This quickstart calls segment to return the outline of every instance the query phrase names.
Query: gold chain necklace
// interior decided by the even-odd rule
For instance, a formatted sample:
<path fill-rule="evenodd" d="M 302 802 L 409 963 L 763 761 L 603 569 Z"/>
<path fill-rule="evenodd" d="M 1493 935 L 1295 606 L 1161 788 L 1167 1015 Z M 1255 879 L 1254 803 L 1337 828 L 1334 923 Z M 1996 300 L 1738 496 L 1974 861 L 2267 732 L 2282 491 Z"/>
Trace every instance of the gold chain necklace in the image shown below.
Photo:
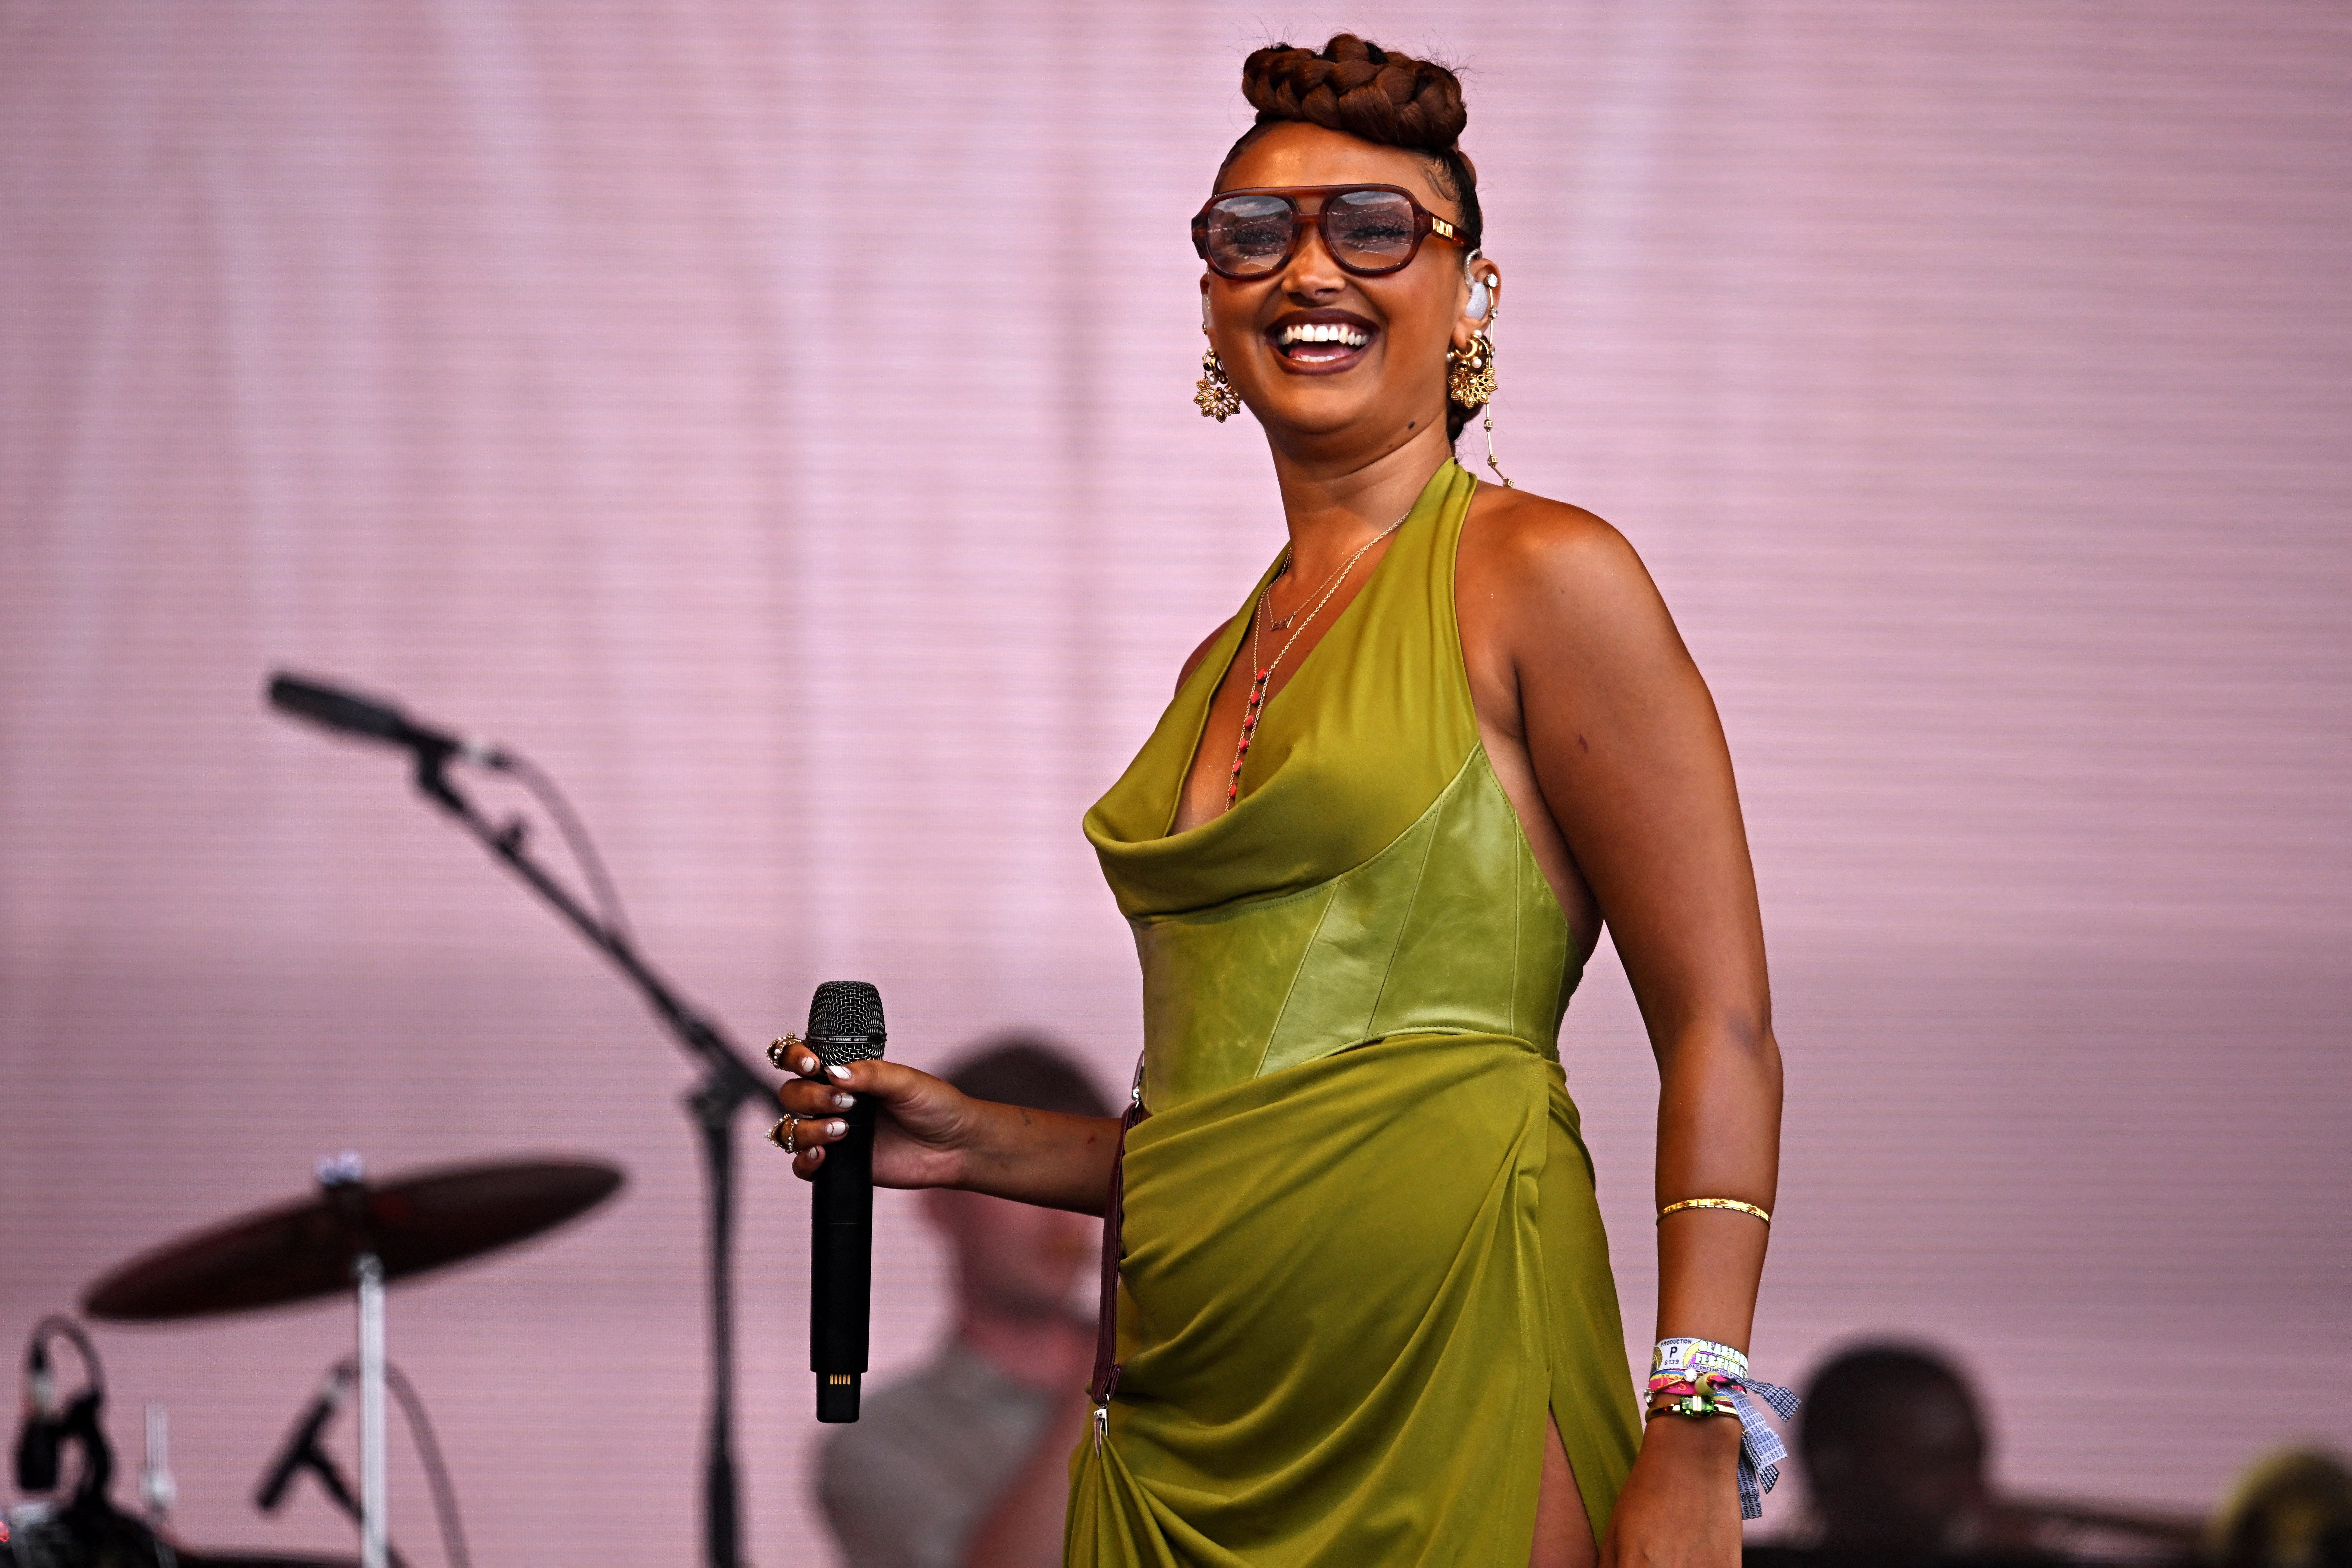
<path fill-rule="evenodd" d="M 1297 629 L 1293 630 L 1270 662 L 1260 665 L 1260 629 L 1269 616 L 1272 585 L 1288 570 L 1288 563 L 1267 582 L 1253 609 L 1251 634 L 1251 663 L 1255 672 L 1241 726 L 1239 740 L 1231 770 L 1225 807 L 1228 811 L 1237 800 L 1240 778 L 1273 675 L 1294 645 L 1306 631 L 1366 552 L 1396 531 L 1412 514 L 1410 510 L 1363 544 L 1328 580 Z M 1278 631 L 1297 616 L 1295 613 L 1275 626 Z"/>
<path fill-rule="evenodd" d="M 1358 557 L 1351 557 L 1325 579 L 1324 583 L 1302 596 L 1300 602 L 1302 606 L 1334 585 L 1335 579 L 1351 568 Z M 1270 616 L 1270 595 L 1272 586 L 1287 576 L 1293 563 L 1286 558 L 1268 584 L 1266 593 L 1266 612 Z M 1295 609 L 1290 616 L 1270 623 L 1268 629 L 1277 632 L 1286 630 L 1297 617 L 1299 611 Z"/>

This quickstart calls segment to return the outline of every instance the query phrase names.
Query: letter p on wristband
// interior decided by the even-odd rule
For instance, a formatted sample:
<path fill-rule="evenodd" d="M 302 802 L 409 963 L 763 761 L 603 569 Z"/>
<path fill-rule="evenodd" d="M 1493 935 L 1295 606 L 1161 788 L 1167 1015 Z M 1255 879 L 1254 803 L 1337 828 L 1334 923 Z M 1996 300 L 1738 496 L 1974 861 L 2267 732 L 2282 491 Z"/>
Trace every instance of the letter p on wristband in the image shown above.
<path fill-rule="evenodd" d="M 1661 1393 L 1679 1392 L 1675 1385 L 1687 1383 L 1692 1392 L 1670 1402 L 1664 1414 L 1699 1415 L 1691 1406 L 1700 1399 L 1708 1400 L 1708 1414 L 1726 1413 L 1737 1415 L 1741 1428 L 1741 1447 L 1736 1480 L 1743 1520 L 1761 1517 L 1761 1498 L 1778 1480 L 1778 1464 L 1788 1456 L 1780 1440 L 1748 1398 L 1753 1393 L 1784 1419 L 1792 1418 L 1801 1402 L 1790 1390 L 1749 1377 L 1748 1357 L 1731 1346 L 1695 1338 L 1678 1337 L 1660 1341 L 1654 1348 L 1652 1364 L 1652 1387 Z M 1727 1400 L 1731 1409 L 1725 1413 L 1717 1400 Z"/>

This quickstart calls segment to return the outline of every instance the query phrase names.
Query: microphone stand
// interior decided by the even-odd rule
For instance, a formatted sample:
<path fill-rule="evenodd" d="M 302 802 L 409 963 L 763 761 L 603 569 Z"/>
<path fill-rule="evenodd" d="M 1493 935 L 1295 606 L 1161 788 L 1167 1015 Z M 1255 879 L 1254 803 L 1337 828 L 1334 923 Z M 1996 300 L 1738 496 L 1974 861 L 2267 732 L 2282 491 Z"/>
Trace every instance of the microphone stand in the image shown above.
<path fill-rule="evenodd" d="M 314 1475 L 331 1501 L 356 1525 L 366 1527 L 367 1512 L 331 1456 L 314 1441 L 299 1457 L 298 1467 Z M 405 1559 L 387 1543 L 385 1552 L 390 1568 L 407 1568 Z"/>
<path fill-rule="evenodd" d="M 573 927 L 638 989 L 649 1007 L 703 1073 L 682 1101 L 699 1135 L 706 1180 L 709 1351 L 709 1415 L 701 1488 L 705 1568 L 739 1568 L 739 1501 L 733 1436 L 734 1341 L 731 1309 L 734 1188 L 733 1119 L 742 1106 L 773 1092 L 716 1025 L 693 1008 L 637 952 L 625 937 L 589 910 L 527 852 L 520 820 L 502 827 L 490 822 L 446 776 L 451 748 L 416 746 L 414 782 L 420 792 L 457 821 Z"/>

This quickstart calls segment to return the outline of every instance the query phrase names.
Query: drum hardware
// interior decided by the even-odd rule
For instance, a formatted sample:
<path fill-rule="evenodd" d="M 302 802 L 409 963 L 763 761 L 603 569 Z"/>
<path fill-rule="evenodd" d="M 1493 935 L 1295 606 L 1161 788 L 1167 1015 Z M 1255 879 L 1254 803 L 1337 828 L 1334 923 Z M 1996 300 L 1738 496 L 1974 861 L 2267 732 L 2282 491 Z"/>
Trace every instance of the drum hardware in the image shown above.
<path fill-rule="evenodd" d="M 331 1502 L 356 1524 L 363 1524 L 362 1505 L 339 1465 L 320 1440 L 359 1374 L 358 1359 L 347 1357 L 331 1368 L 311 1405 L 298 1416 L 285 1444 L 257 1483 L 252 1500 L 259 1512 L 273 1513 L 281 1506 L 289 1486 L 303 1472 L 314 1477 Z M 468 1568 L 470 1562 L 453 1483 L 421 1395 L 396 1363 L 387 1360 L 383 1364 L 384 1385 L 399 1404 L 430 1489 L 438 1523 L 445 1562 L 452 1568 Z M 404 1568 L 401 1554 L 387 1540 L 386 1553 L 392 1568 Z"/>
<path fill-rule="evenodd" d="M 79 1473 L 69 1508 L 82 1508 L 94 1501 L 102 1504 L 110 1485 L 115 1460 L 100 1418 L 106 1393 L 102 1364 L 88 1334 L 72 1319 L 53 1313 L 37 1322 L 27 1342 L 25 1371 L 26 1413 L 14 1455 L 15 1481 L 19 1492 L 46 1493 L 58 1489 L 63 1456 L 68 1447 L 79 1451 Z M 73 1344 L 83 1366 L 83 1386 L 68 1403 L 58 1403 L 49 1346 L 59 1339 Z"/>
<path fill-rule="evenodd" d="M 177 1499 L 176 1484 L 170 1468 L 168 1454 L 168 1415 L 163 1405 L 151 1400 L 145 1405 L 145 1444 L 140 1482 L 141 1498 L 151 1525 L 160 1529 Z"/>
<path fill-rule="evenodd" d="M 28 1501 L 0 1510 L 0 1568 L 353 1568 L 349 1561 L 282 1555 L 200 1554 L 177 1546 L 152 1526 L 116 1510 L 107 1496 L 116 1463 L 100 1418 L 106 1392 L 102 1366 L 88 1334 L 72 1319 L 53 1314 L 37 1323 L 28 1343 L 26 1368 L 26 1407 L 15 1454 L 16 1485 L 23 1492 L 52 1492 L 61 1478 L 63 1454 L 69 1446 L 80 1454 L 74 1489 L 67 1501 Z M 71 1400 L 60 1405 L 56 1396 L 49 1346 L 59 1338 L 73 1343 L 83 1363 L 85 1385 Z M 163 1468 L 158 1406 L 150 1405 L 150 1471 Z"/>
<path fill-rule="evenodd" d="M 384 1290 L 390 1281 L 413 1279 L 537 1236 L 578 1216 L 613 1195 L 625 1182 L 618 1167 L 589 1159 L 543 1159 L 471 1163 L 423 1170 L 371 1184 L 356 1154 L 321 1160 L 314 1195 L 250 1213 L 163 1244 L 109 1271 L 83 1292 L 82 1308 L 91 1318 L 125 1323 L 183 1321 L 293 1304 L 352 1291 L 359 1352 L 347 1365 L 360 1394 L 362 1465 L 358 1498 L 318 1445 L 307 1418 L 294 1461 L 315 1473 L 327 1491 L 362 1527 L 362 1568 L 405 1568 L 390 1545 L 383 1505 L 385 1458 L 383 1401 L 388 1385 L 400 1393 L 435 1490 L 452 1563 L 466 1561 L 446 1474 L 419 1400 L 385 1357 Z M 69 1440 L 82 1450 L 82 1468 L 73 1503 L 27 1519 L 26 1539 L 55 1538 L 46 1556 L 16 1560 L 74 1568 L 92 1563 L 166 1563 L 174 1549 L 158 1534 L 114 1510 L 104 1498 L 114 1463 L 97 1417 L 104 1387 L 94 1347 L 72 1320 L 53 1316 L 37 1328 L 27 1361 L 28 1417 L 16 1454 L 19 1489 L 40 1492 L 56 1487 L 59 1449 Z M 77 1345 L 89 1384 L 69 1405 L 58 1408 L 49 1384 L 47 1342 L 61 1336 Z M 204 1557 L 179 1550 L 176 1560 L 189 1568 L 231 1568 L 248 1563 L 309 1568 L 317 1559 Z M 151 1468 L 160 1468 L 162 1442 L 151 1435 Z"/>
<path fill-rule="evenodd" d="M 771 1103 L 774 1090 L 715 1021 L 691 1005 L 641 953 L 577 817 L 545 773 L 509 748 L 482 746 L 411 719 L 394 704 L 279 671 L 265 689 L 273 707 L 330 730 L 407 750 L 414 786 L 551 907 L 635 987 L 664 1027 L 700 1070 L 699 1079 L 681 1101 L 694 1125 L 702 1159 L 706 1202 L 709 1383 L 700 1497 L 704 1568 L 740 1568 L 740 1510 L 734 1445 L 732 1288 L 734 1161 L 733 1123 L 746 1103 Z M 594 911 L 531 855 L 519 817 L 499 824 L 482 812 L 449 777 L 453 760 L 513 777 L 532 791 L 560 827 L 603 908 Z"/>
<path fill-rule="evenodd" d="M 311 1197 L 262 1209 L 165 1243 L 110 1270 L 84 1290 L 81 1305 L 89 1317 L 110 1322 L 154 1322 L 203 1318 L 299 1303 L 352 1290 L 359 1249 L 379 1259 L 386 1282 L 409 1279 L 531 1237 L 592 1209 L 622 1187 L 624 1173 L 614 1164 L 586 1159 L 536 1159 L 459 1164 L 408 1173 L 379 1184 L 351 1178 L 349 1165 L 322 1162 L 320 1190 Z"/>

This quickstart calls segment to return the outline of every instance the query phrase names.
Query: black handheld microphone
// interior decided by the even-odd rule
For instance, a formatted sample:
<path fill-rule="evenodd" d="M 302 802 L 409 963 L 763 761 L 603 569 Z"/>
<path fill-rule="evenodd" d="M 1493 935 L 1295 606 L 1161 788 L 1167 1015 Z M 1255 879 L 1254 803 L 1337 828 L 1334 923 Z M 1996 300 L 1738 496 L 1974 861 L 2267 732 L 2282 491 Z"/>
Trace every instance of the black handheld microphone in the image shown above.
<path fill-rule="evenodd" d="M 828 1147 L 813 1181 L 813 1246 L 811 1284 L 811 1365 L 817 1381 L 816 1416 L 821 1423 L 849 1423 L 858 1420 L 861 1378 L 868 1359 L 873 1197 L 872 1158 L 875 1110 L 862 1095 L 845 1115 L 846 1135 Z M 819 985 L 813 996 L 804 1041 L 826 1066 L 882 1058 L 887 1037 L 878 990 L 869 983 L 835 981 Z"/>
<path fill-rule="evenodd" d="M 273 675 L 267 692 L 272 706 L 333 731 L 408 749 L 427 759 L 456 756 L 495 769 L 506 765 L 504 753 L 450 732 L 415 721 L 395 705 L 341 688 L 281 672 Z"/>
<path fill-rule="evenodd" d="M 265 1472 L 253 1496 L 256 1508 L 266 1514 L 278 1509 L 294 1477 L 317 1456 L 320 1437 L 346 1396 L 350 1375 L 349 1368 L 340 1364 L 330 1373 L 314 1399 L 291 1429 L 278 1455 Z"/>

